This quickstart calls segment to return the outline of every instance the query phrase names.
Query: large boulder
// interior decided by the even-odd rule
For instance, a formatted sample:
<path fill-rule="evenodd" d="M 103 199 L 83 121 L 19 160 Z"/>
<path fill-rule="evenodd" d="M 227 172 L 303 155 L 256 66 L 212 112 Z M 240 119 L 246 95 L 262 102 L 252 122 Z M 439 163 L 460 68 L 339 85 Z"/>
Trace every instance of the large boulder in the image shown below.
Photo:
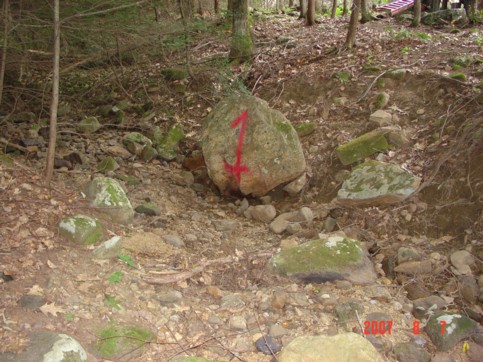
<path fill-rule="evenodd" d="M 239 192 L 246 195 L 262 196 L 277 186 L 293 180 L 301 175 L 305 171 L 306 165 L 301 145 L 297 134 L 289 121 L 278 111 L 270 108 L 266 102 L 256 97 L 247 95 L 233 95 L 222 100 L 213 110 L 205 120 L 202 148 L 209 176 L 222 193 Z"/>

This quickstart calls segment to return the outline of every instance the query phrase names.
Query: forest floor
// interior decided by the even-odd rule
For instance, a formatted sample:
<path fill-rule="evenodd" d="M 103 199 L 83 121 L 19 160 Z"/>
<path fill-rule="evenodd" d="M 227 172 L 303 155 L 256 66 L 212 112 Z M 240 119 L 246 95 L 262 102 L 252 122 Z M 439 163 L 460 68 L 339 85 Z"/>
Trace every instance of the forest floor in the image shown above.
<path fill-rule="evenodd" d="M 411 280 L 431 294 L 443 295 L 451 301 L 448 308 L 482 319 L 482 307 L 465 302 L 447 260 L 451 253 L 465 248 L 479 258 L 475 273 L 481 274 L 483 224 L 482 101 L 481 97 L 483 34 L 482 28 L 459 28 L 452 26 L 409 28 L 409 23 L 386 19 L 360 25 L 355 50 L 343 50 L 348 20 L 323 18 L 315 27 L 306 27 L 300 19 L 279 14 L 261 17 L 252 25 L 258 52 L 250 65 L 219 67 L 229 49 L 229 33 L 223 30 L 197 32 L 189 50 L 193 77 L 178 81 L 164 80 L 160 71 L 168 66 L 183 66 L 187 55 L 183 52 L 147 56 L 148 51 L 137 64 L 117 66 L 115 78 L 110 67 L 74 71 L 89 87 L 64 97 L 74 111 L 60 123 L 59 155 L 78 152 L 87 160 L 87 168 L 56 170 L 52 188 L 43 183 L 44 153 L 15 156 L 15 164 L 0 163 L 0 352 L 18 352 L 26 347 L 31 330 L 45 329 L 73 336 L 90 352 L 90 360 L 97 360 L 94 348 L 100 329 L 112 323 L 141 325 L 151 330 L 156 336 L 149 346 L 114 360 L 164 361 L 179 354 L 191 354 L 221 360 L 268 361 L 272 358 L 256 351 L 252 342 L 262 334 L 273 332 L 283 346 L 296 336 L 343 332 L 333 313 L 334 304 L 357 299 L 368 312 L 384 312 L 395 324 L 395 333 L 380 337 L 387 360 L 396 360 L 389 346 L 415 338 L 412 328 L 411 303 L 403 284 L 382 274 L 382 261 L 396 254 L 400 246 L 414 246 L 425 259 L 439 260 L 434 272 Z M 125 252 L 134 260 L 134 269 L 119 260 L 94 260 L 91 248 L 66 243 L 57 235 L 60 219 L 76 213 L 98 214 L 83 201 L 81 188 L 96 172 L 96 164 L 132 129 L 143 129 L 139 115 L 128 109 L 125 126 L 105 126 L 93 137 L 72 133 L 78 120 L 95 113 L 95 107 L 124 99 L 134 106 L 151 100 L 156 116 L 149 121 L 165 129 L 176 122 L 182 123 L 188 137 L 181 144 L 181 154 L 188 158 L 199 146 L 203 120 L 216 103 L 229 91 L 244 88 L 282 112 L 292 123 L 315 122 L 315 131 L 301 140 L 307 160 L 309 181 L 299 196 L 290 198 L 277 190 L 270 195 L 279 213 L 308 206 L 317 214 L 313 223 L 295 235 L 275 235 L 266 224 L 247 219 L 236 212 L 239 199 L 221 196 L 202 172 L 195 175 L 196 190 L 183 182 L 182 162 L 144 162 L 125 157 L 116 173 L 136 177 L 141 184 L 125 186 L 134 207 L 149 198 L 161 207 L 161 217 L 136 216 L 134 223 L 126 227 L 105 222 L 108 236 L 120 235 L 127 239 L 141 235 L 147 246 Z M 396 163 L 422 177 L 425 187 L 407 201 L 386 208 L 334 208 L 331 203 L 342 181 L 336 176 L 351 167 L 341 165 L 334 153 L 335 147 L 375 127 L 368 121 L 378 93 L 383 90 L 391 96 L 386 109 L 398 117 L 394 125 L 407 132 L 410 143 L 383 155 L 384 159 Z M 281 240 L 292 239 L 299 244 L 315 238 L 323 231 L 327 215 L 336 220 L 336 228 L 364 242 L 391 297 L 377 301 L 367 296 L 365 287 L 355 286 L 345 289 L 333 283 L 305 285 L 267 273 L 267 260 L 279 250 Z M 186 248 L 153 247 L 147 239 L 175 233 L 185 242 Z M 200 265 L 202 270 L 169 284 L 155 284 L 152 280 L 169 273 L 189 272 Z M 391 69 L 407 69 L 404 80 L 387 80 L 381 89 L 376 80 Z M 454 70 L 450 60 L 465 54 L 474 59 L 469 66 Z M 6 125 L 3 137 L 15 141 L 21 127 Z M 235 230 L 219 230 L 215 221 L 234 220 L 238 225 Z M 458 361 L 469 360 L 459 345 L 447 353 Z M 425 349 L 434 354 L 435 348 L 423 333 Z M 108 279 L 114 272 L 122 272 L 120 283 Z M 456 72 L 465 74 L 466 81 L 449 77 Z"/>

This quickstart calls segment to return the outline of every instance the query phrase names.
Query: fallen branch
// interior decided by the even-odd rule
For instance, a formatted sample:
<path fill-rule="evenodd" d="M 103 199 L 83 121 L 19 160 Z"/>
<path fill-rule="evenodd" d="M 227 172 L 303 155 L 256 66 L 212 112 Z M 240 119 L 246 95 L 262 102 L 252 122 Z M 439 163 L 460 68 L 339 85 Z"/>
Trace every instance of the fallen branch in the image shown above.
<path fill-rule="evenodd" d="M 9 141 L 2 137 L 0 137 L 0 143 L 10 147 L 14 148 L 23 152 L 26 153 L 33 152 L 29 150 L 29 149 L 22 146 L 18 145 L 14 143 L 9 142 Z"/>

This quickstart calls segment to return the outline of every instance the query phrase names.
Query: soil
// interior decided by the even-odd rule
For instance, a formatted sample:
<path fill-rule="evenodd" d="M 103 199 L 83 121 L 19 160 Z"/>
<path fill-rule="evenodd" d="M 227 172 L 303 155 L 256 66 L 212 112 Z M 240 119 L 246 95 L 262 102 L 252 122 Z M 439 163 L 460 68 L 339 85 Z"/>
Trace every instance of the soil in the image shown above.
<path fill-rule="evenodd" d="M 218 33 L 199 35 L 190 50 L 194 78 L 181 81 L 165 81 L 159 73 L 165 63 L 183 65 L 185 53 L 172 53 L 168 59 L 153 59 L 122 70 L 128 82 L 98 85 L 79 95 L 64 96 L 78 114 L 60 124 L 59 155 L 77 151 L 88 159 L 88 169 L 58 170 L 50 187 L 43 182 L 44 152 L 15 155 L 13 164 L 0 163 L 0 324 L 1 352 L 20 352 L 28 343 L 28 335 L 32 330 L 45 329 L 74 336 L 90 353 L 90 360 L 97 361 L 93 347 L 100 329 L 112 323 L 143 325 L 157 337 L 136 356 L 124 356 L 118 360 L 163 361 L 183 352 L 221 360 L 268 361 L 272 358 L 255 351 L 252 342 L 276 323 L 289 331 L 279 340 L 283 345 L 298 335 L 325 334 L 345 328 L 338 324 L 333 312 L 334 304 L 356 299 L 365 306 L 365 314 L 384 311 L 393 321 L 396 330 L 382 338 L 391 345 L 414 338 L 406 291 L 397 279 L 385 275 L 380 264 L 403 246 L 414 246 L 426 259 L 439 254 L 440 262 L 433 274 L 412 280 L 432 293 L 453 297 L 452 310 L 471 310 L 482 319 L 481 307 L 469 304 L 461 297 L 447 260 L 452 251 L 468 248 L 480 260 L 475 274 L 481 273 L 483 227 L 482 98 L 476 86 L 482 79 L 481 57 L 470 66 L 458 70 L 469 78 L 465 83 L 451 78 L 450 59 L 462 54 L 481 55 L 482 28 L 422 27 L 404 38 L 407 24 L 389 18 L 360 25 L 357 47 L 350 51 L 342 49 L 348 21 L 324 19 L 312 29 L 294 17 L 274 15 L 258 21 L 252 28 L 258 45 L 253 64 L 236 66 L 221 81 L 219 70 L 207 60 L 226 55 L 230 42 Z M 241 198 L 221 196 L 201 168 L 194 172 L 197 189 L 181 183 L 182 160 L 198 150 L 203 119 L 228 87 L 233 90 L 241 81 L 248 90 L 284 113 L 292 123 L 315 122 L 315 132 L 301 139 L 307 159 L 309 181 L 300 194 L 292 198 L 277 189 L 270 194 L 279 213 L 307 206 L 313 209 L 317 219 L 295 235 L 275 235 L 262 223 L 247 219 L 236 212 Z M 133 206 L 149 198 L 163 209 L 160 217 L 137 215 L 133 224 L 125 227 L 108 222 L 82 199 L 83 185 L 96 173 L 95 164 L 106 155 L 106 146 L 116 144 L 127 131 L 146 128 L 132 111 L 126 127 L 106 126 L 93 137 L 68 132 L 84 113 L 90 115 L 105 96 L 115 90 L 119 99 L 143 89 L 138 72 L 158 88 L 145 97 L 154 103 L 155 118 L 149 121 L 166 129 L 176 121 L 182 124 L 188 136 L 181 144 L 180 159 L 176 162 L 124 160 L 116 173 L 135 177 L 142 182 L 136 186 L 125 184 Z M 387 109 L 398 117 L 394 125 L 406 131 L 410 143 L 379 156 L 384 160 L 397 163 L 424 179 L 419 192 L 405 202 L 385 208 L 341 208 L 332 202 L 341 184 L 340 174 L 351 167 L 340 164 L 334 152 L 336 146 L 377 127 L 369 121 L 377 94 L 383 90 L 391 96 Z M 334 283 L 304 285 L 269 273 L 267 265 L 268 258 L 279 250 L 281 240 L 291 238 L 300 243 L 316 238 L 323 229 L 327 214 L 336 219 L 337 229 L 364 242 L 392 298 L 374 303 L 362 287 L 340 288 Z M 118 260 L 93 260 L 91 247 L 73 245 L 58 237 L 58 224 L 63 217 L 80 213 L 99 216 L 106 227 L 106 239 L 117 234 L 127 238 L 138 233 L 178 234 L 185 242 L 186 248 L 126 253 L 134 260 L 134 268 Z M 378 86 L 376 78 L 393 69 L 407 69 L 404 80 L 388 79 L 383 87 Z M 171 283 L 156 283 L 157 278 L 193 270 L 202 265 L 201 271 Z M 233 231 L 218 231 L 214 222 L 218 220 L 236 220 L 240 225 Z M 233 315 L 242 315 L 248 323 L 247 331 L 230 328 L 229 321 Z M 174 289 L 183 294 L 177 304 L 166 304 L 159 297 Z M 233 294 L 242 303 L 224 308 L 221 297 Z M 96 68 L 78 72 L 92 79 L 108 71 Z M 19 128 L 7 124 L 5 137 L 14 141 Z M 459 345 L 450 352 L 457 360 L 466 360 Z M 109 283 L 108 278 L 115 272 L 123 273 L 120 283 Z M 279 292 L 288 300 L 280 306 L 273 300 Z M 120 308 L 106 304 L 106 296 L 114 296 Z M 344 82 L 336 77 L 344 70 L 352 79 Z M 39 306 L 24 296 L 38 295 Z M 430 41 L 423 41 L 419 33 L 429 34 Z M 336 104 L 334 99 L 345 97 L 344 105 Z M 179 84 L 186 86 L 186 92 L 179 93 Z M 425 348 L 434 353 L 435 349 L 429 342 Z M 249 199 L 250 204 L 260 204 L 259 199 Z M 353 323 L 354 331 L 360 332 L 357 321 Z M 276 42 L 286 36 L 291 42 Z M 395 360 L 388 350 L 386 360 Z"/>

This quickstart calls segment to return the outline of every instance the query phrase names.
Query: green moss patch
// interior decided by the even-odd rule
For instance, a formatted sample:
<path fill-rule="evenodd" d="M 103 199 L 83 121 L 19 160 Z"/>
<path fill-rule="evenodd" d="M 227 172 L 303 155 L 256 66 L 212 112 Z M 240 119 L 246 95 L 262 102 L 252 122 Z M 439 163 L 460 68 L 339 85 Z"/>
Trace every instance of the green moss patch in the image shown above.
<path fill-rule="evenodd" d="M 345 165 L 361 160 L 377 152 L 383 151 L 389 148 L 388 142 L 385 137 L 384 131 L 377 130 L 365 134 L 347 143 L 336 148 L 336 153 L 342 163 Z"/>
<path fill-rule="evenodd" d="M 118 326 L 114 325 L 103 329 L 99 332 L 99 337 L 95 347 L 96 350 L 103 358 L 116 359 L 135 352 L 139 353 L 143 346 L 154 338 L 154 336 L 152 332 L 144 328 L 135 326 Z"/>

